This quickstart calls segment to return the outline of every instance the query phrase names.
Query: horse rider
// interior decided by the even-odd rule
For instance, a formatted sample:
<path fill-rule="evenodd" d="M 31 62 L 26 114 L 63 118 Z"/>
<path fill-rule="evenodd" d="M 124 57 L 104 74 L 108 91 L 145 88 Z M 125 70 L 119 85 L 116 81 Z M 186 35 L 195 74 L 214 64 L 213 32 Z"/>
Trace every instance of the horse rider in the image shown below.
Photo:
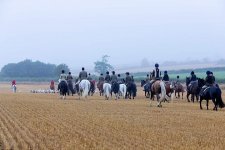
<path fill-rule="evenodd" d="M 92 78 L 90 73 L 89 72 L 87 79 L 87 80 L 92 81 Z"/>
<path fill-rule="evenodd" d="M 119 84 L 124 84 L 124 80 L 119 73 L 117 79 Z"/>
<path fill-rule="evenodd" d="M 97 83 L 103 83 L 104 81 L 104 77 L 102 72 L 99 77 L 99 82 Z"/>
<path fill-rule="evenodd" d="M 116 77 L 115 71 L 112 71 L 111 80 L 112 85 L 113 83 L 118 82 L 117 75 Z"/>
<path fill-rule="evenodd" d="M 111 82 L 111 78 L 108 71 L 106 73 L 105 79 L 105 83 L 110 83 Z"/>
<path fill-rule="evenodd" d="M 71 72 L 69 72 L 67 76 L 67 80 L 68 84 L 69 82 L 72 83 L 73 77 L 71 74 Z"/>
<path fill-rule="evenodd" d="M 169 82 L 169 78 L 168 73 L 167 71 L 164 71 L 163 81 L 165 82 Z"/>
<path fill-rule="evenodd" d="M 189 85 L 193 84 L 192 83 L 197 81 L 197 78 L 194 71 L 191 71 L 190 81 L 191 81 Z"/>
<path fill-rule="evenodd" d="M 215 77 L 213 75 L 211 71 L 206 71 L 205 85 L 202 87 L 200 94 L 204 94 L 202 93 L 209 87 L 213 86 L 215 83 Z"/>
<path fill-rule="evenodd" d="M 160 80 L 161 78 L 161 72 L 159 68 L 159 64 L 157 62 L 155 65 L 155 68 L 152 73 L 153 78 L 155 78 L 155 80 Z"/>
<path fill-rule="evenodd" d="M 157 62 L 155 65 L 155 68 L 152 73 L 152 78 L 151 76 L 152 80 L 150 82 L 150 90 L 151 88 L 151 87 L 155 81 L 160 80 L 161 80 L 161 72 L 159 68 L 159 64 Z"/>
<path fill-rule="evenodd" d="M 87 72 L 86 72 L 84 67 L 82 67 L 82 71 L 79 73 L 79 77 L 80 81 L 81 81 L 85 79 L 87 79 L 88 75 Z"/>
<path fill-rule="evenodd" d="M 62 70 L 62 74 L 61 72 L 59 79 L 59 83 L 63 81 L 65 81 L 67 84 L 67 75 L 66 75 L 64 70 Z"/>
<path fill-rule="evenodd" d="M 178 75 L 175 83 L 178 84 L 180 83 L 180 79 L 179 75 Z"/>
<path fill-rule="evenodd" d="M 126 72 L 126 75 L 125 82 L 127 86 L 131 84 L 132 83 L 132 79 L 129 72 Z"/>
<path fill-rule="evenodd" d="M 146 80 L 145 78 L 146 83 L 150 83 L 150 78 L 148 73 L 146 78 Z"/>

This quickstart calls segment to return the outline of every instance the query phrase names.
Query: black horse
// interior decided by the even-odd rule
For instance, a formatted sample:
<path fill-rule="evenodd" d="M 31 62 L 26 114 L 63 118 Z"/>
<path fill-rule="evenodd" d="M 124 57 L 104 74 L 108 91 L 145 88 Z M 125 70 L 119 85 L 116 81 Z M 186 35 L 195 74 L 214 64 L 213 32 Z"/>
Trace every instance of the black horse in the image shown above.
<path fill-rule="evenodd" d="M 73 82 L 72 81 L 68 81 L 68 94 L 69 96 L 71 91 L 72 97 L 74 93 L 75 95 L 74 85 L 73 87 Z"/>
<path fill-rule="evenodd" d="M 111 96 L 113 92 L 115 95 L 115 99 L 117 100 L 119 96 L 119 89 L 120 87 L 118 82 L 114 82 L 112 83 L 111 92 Z"/>
<path fill-rule="evenodd" d="M 189 85 L 190 83 L 191 82 L 189 77 L 186 77 L 187 94 L 188 103 L 189 101 L 190 103 L 189 97 L 191 94 L 191 101 L 194 102 L 195 96 L 197 101 L 199 100 L 199 94 L 201 90 L 201 89 L 205 84 L 205 83 L 204 79 L 198 78 L 197 81 L 193 82 L 191 86 Z"/>
<path fill-rule="evenodd" d="M 146 99 L 147 98 L 151 97 L 150 96 L 150 82 L 148 83 L 147 84 L 145 80 L 141 80 L 141 87 L 145 88 L 144 89 Z"/>
<path fill-rule="evenodd" d="M 223 103 L 221 95 L 222 93 L 220 88 L 215 86 L 210 86 L 200 93 L 200 109 L 202 109 L 202 104 L 201 106 L 202 100 L 206 100 L 207 104 L 206 102 L 207 109 L 208 111 L 208 106 L 209 100 L 213 100 L 212 101 L 214 104 L 214 108 L 212 109 L 217 111 L 217 107 L 219 106 L 221 108 L 225 107 L 225 104 Z"/>
<path fill-rule="evenodd" d="M 67 81 L 61 81 L 58 85 L 58 89 L 60 92 L 61 99 L 62 97 L 64 100 L 68 91 L 68 86 L 66 82 Z"/>
<path fill-rule="evenodd" d="M 127 91 L 126 98 L 132 99 L 130 98 L 134 99 L 135 96 L 136 98 L 137 88 L 135 83 L 129 83 L 131 84 L 127 84 Z"/>
<path fill-rule="evenodd" d="M 93 95 L 95 92 L 95 81 L 90 81 L 90 86 L 89 95 L 93 96 Z"/>

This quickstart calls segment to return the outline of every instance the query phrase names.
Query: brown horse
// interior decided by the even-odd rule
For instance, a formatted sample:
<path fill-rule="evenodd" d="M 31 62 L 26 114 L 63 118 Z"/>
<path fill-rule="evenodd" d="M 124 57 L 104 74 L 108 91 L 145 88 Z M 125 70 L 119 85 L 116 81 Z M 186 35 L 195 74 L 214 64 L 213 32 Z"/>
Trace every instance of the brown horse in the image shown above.
<path fill-rule="evenodd" d="M 176 82 L 174 86 L 175 86 L 175 97 L 178 98 L 180 98 L 180 93 L 182 93 L 182 100 L 183 98 L 183 93 L 185 92 L 184 87 L 180 82 Z M 176 95 L 178 92 L 178 97 Z"/>
<path fill-rule="evenodd" d="M 172 95 L 173 96 L 172 94 L 174 93 L 174 83 L 173 82 L 165 81 L 164 84 L 165 82 L 166 94 L 166 95 L 172 99 Z"/>
<path fill-rule="evenodd" d="M 157 80 L 157 81 L 154 82 L 151 87 L 151 99 L 153 99 L 154 95 L 156 95 L 158 103 L 158 105 L 156 106 L 161 107 L 162 107 L 161 102 L 167 99 L 166 92 L 166 90 L 164 82 L 162 81 Z M 161 93 L 161 97 L 160 95 Z"/>
<path fill-rule="evenodd" d="M 103 91 L 104 93 L 103 88 L 103 86 L 104 82 L 99 82 L 97 83 L 97 87 L 99 90 L 100 96 L 103 96 Z"/>

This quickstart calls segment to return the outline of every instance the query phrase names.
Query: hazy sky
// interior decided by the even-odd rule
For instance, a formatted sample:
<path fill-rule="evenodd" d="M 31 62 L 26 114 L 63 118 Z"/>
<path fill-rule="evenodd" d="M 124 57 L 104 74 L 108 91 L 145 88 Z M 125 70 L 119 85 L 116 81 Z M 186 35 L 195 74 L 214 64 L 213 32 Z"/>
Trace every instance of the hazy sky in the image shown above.
<path fill-rule="evenodd" d="M 190 59 L 201 59 L 206 57 L 210 59 L 225 58 L 225 0 L 0 0 L 0 68 L 10 62 L 17 62 L 26 59 L 38 60 L 51 63 L 66 63 L 72 68 L 84 66 L 90 66 L 104 54 L 110 55 L 110 62 L 115 65 L 120 64 L 139 64 L 143 58 L 148 58 L 149 61 L 158 62 L 169 60 L 180 61 Z"/>

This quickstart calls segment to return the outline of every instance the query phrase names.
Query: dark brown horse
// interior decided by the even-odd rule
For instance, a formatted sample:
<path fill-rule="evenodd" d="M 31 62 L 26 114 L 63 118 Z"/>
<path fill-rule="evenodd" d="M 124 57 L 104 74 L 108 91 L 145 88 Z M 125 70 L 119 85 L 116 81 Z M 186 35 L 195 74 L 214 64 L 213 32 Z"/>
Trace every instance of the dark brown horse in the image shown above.
<path fill-rule="evenodd" d="M 189 101 L 190 103 L 189 97 L 191 94 L 191 101 L 194 103 L 195 96 L 197 101 L 199 100 L 199 95 L 201 88 L 204 86 L 205 82 L 204 84 L 204 79 L 202 79 L 198 78 L 198 80 L 193 82 L 190 86 L 189 83 L 190 85 L 190 78 L 188 77 L 186 77 L 187 94 L 188 103 Z"/>
<path fill-rule="evenodd" d="M 173 82 L 165 81 L 164 84 L 165 82 L 166 94 L 166 95 L 172 99 L 172 95 L 174 92 L 174 83 Z"/>
<path fill-rule="evenodd" d="M 103 91 L 104 93 L 103 88 L 103 86 L 104 82 L 99 82 L 97 83 L 97 87 L 99 90 L 100 96 L 103 96 Z"/>
<path fill-rule="evenodd" d="M 175 89 L 175 97 L 178 98 L 180 98 L 180 92 L 182 95 L 182 100 L 183 98 L 183 93 L 185 92 L 184 87 L 180 82 L 176 82 L 174 85 Z M 176 95 L 178 92 L 178 97 Z"/>
<path fill-rule="evenodd" d="M 206 100 L 207 104 L 206 102 L 207 109 L 208 111 L 208 106 L 209 100 L 212 100 L 213 104 L 214 102 L 214 106 L 213 110 L 217 111 L 217 107 L 219 106 L 220 108 L 224 108 L 225 106 L 224 102 L 222 100 L 222 93 L 220 88 L 215 86 L 211 86 L 207 88 L 203 91 L 202 92 L 200 95 L 200 109 L 202 109 L 202 100 Z"/>

